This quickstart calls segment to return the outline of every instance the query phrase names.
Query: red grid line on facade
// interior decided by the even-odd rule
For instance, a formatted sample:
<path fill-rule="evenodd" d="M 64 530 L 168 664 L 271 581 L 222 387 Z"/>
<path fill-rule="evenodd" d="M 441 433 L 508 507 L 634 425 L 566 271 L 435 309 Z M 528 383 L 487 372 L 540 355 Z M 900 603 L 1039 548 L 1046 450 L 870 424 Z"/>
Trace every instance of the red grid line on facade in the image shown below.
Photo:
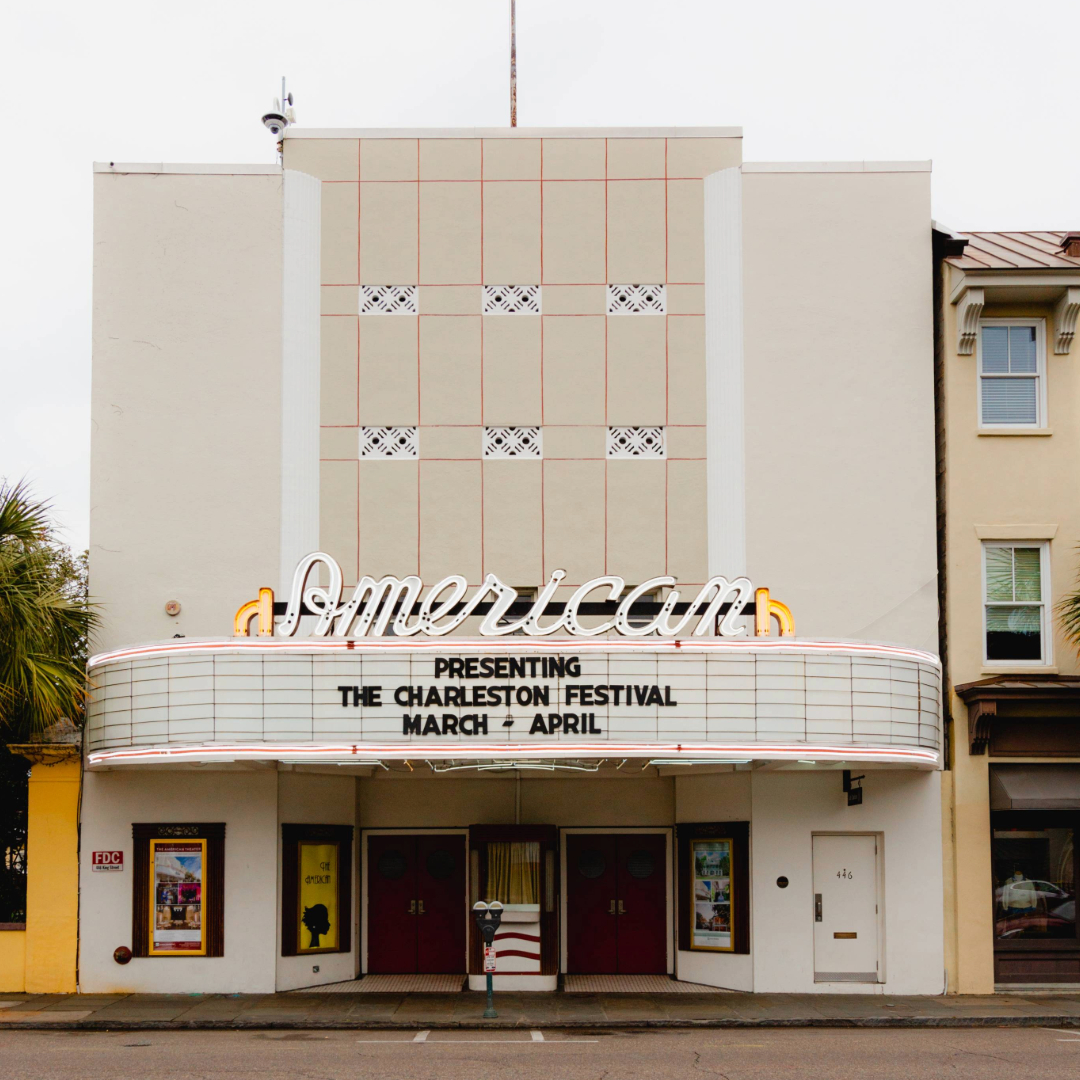
<path fill-rule="evenodd" d="M 450 178 L 446 179 L 425 178 L 421 180 L 403 179 L 392 180 L 388 179 L 355 180 L 324 180 L 328 184 L 408 184 L 417 183 L 474 184 L 480 182 L 476 180 Z M 666 179 L 675 180 L 702 180 L 702 176 L 652 176 L 636 177 L 618 177 L 610 178 L 612 183 L 629 182 L 639 182 L 645 180 L 662 181 Z M 548 182 L 557 183 L 598 183 L 601 178 L 589 177 L 574 178 L 570 177 L 548 178 Z M 537 183 L 536 178 L 503 178 L 492 182 L 507 183 Z"/>
<path fill-rule="evenodd" d="M 486 565 L 486 526 L 485 503 L 485 473 L 483 459 L 480 458 L 480 532 L 481 548 L 480 552 L 481 578 L 485 577 Z M 485 224 L 484 217 L 484 140 L 480 140 L 480 274 L 481 282 L 486 282 L 484 255 Z M 483 426 L 486 417 L 484 388 L 485 342 L 484 327 L 485 321 L 481 316 L 480 323 L 480 421 Z"/>
<path fill-rule="evenodd" d="M 669 140 L 664 138 L 664 221 L 665 245 L 664 259 L 665 263 L 664 274 L 666 285 L 670 285 L 669 276 L 670 243 L 669 222 L 669 203 L 668 156 Z M 670 455 L 665 453 L 664 476 L 664 560 L 665 574 L 670 572 L 669 538 L 670 530 Z M 665 444 L 667 440 L 667 429 L 670 425 L 670 340 L 669 329 L 670 325 L 668 312 L 670 304 L 670 295 L 665 306 Z"/>
<path fill-rule="evenodd" d="M 422 533 L 422 475 L 419 459 L 416 466 L 417 496 L 416 573 L 419 577 L 421 573 Z M 416 142 L 417 164 L 416 200 L 417 204 L 417 283 L 421 280 L 420 244 L 421 240 L 420 199 L 420 153 L 419 138 Z M 420 317 L 417 317 L 416 323 L 417 329 L 417 421 L 418 427 L 422 424 L 421 401 L 421 344 Z"/>
<path fill-rule="evenodd" d="M 605 138 L 604 219 L 605 284 L 610 281 L 609 255 L 609 169 L 608 164 L 609 140 Z M 605 425 L 610 425 L 609 404 L 609 346 L 608 339 L 609 319 L 605 295 L 604 336 L 604 389 Z M 604 573 L 608 574 L 609 534 L 608 503 L 608 489 L 610 466 L 605 457 L 604 468 Z"/>

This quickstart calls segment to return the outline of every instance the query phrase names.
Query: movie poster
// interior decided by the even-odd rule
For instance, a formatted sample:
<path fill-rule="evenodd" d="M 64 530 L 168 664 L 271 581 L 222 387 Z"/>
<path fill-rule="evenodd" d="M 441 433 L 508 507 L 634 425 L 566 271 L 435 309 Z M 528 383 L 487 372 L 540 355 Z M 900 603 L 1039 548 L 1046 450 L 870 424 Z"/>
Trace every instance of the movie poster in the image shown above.
<path fill-rule="evenodd" d="M 203 914 L 205 901 L 204 890 L 206 858 L 206 840 L 150 840 L 151 896 L 152 913 L 150 955 L 205 955 L 206 949 Z"/>
<path fill-rule="evenodd" d="M 339 845 L 335 842 L 312 842 L 300 841 L 299 846 L 299 911 L 297 952 L 302 953 L 336 951 L 339 947 Z"/>
<path fill-rule="evenodd" d="M 724 951 L 733 951 L 731 859 L 732 841 L 728 838 L 691 841 L 693 918 L 691 948 Z"/>

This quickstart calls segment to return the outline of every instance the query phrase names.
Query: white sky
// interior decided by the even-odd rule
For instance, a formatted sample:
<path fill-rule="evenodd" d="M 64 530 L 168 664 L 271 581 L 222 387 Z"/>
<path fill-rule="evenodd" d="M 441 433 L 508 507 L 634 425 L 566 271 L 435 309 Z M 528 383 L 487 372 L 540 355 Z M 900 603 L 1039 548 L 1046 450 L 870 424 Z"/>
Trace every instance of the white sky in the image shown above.
<path fill-rule="evenodd" d="M 0 477 L 31 479 L 38 493 L 51 498 L 69 543 L 87 545 L 93 161 L 274 162 L 273 138 L 258 122 L 287 74 L 301 127 L 494 126 L 508 123 L 508 0 L 351 0 L 128 2 L 21 2 L 6 9 L 0 43 L 4 152 L 0 191 L 7 210 L 0 247 Z M 1077 135 L 1075 48 L 1080 36 L 1080 4 L 1076 0 L 848 2 L 688 0 L 518 0 L 519 125 L 524 126 L 740 125 L 746 160 L 933 159 L 933 216 L 959 230 L 1080 228 L 1080 139 Z"/>

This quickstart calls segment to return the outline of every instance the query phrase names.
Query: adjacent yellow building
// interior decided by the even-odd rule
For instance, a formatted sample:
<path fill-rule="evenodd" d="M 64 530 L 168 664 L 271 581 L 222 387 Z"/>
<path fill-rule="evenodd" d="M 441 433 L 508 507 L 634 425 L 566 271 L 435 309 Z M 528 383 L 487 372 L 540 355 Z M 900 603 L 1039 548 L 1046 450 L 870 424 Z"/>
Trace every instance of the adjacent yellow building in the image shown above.
<path fill-rule="evenodd" d="M 1055 608 L 1078 581 L 1080 518 L 1075 479 L 1080 452 L 1080 376 L 1073 338 L 1080 306 L 1080 234 L 1041 232 L 955 234 L 936 228 L 936 250 L 943 258 L 938 279 L 939 501 L 944 515 L 939 539 L 946 628 L 942 651 L 948 695 L 950 769 L 943 773 L 945 822 L 946 958 L 950 990 L 985 994 L 1004 987 L 1080 983 L 1080 939 L 1076 917 L 1077 869 L 1074 847 L 1080 816 L 1080 670 L 1075 647 L 1065 639 Z"/>

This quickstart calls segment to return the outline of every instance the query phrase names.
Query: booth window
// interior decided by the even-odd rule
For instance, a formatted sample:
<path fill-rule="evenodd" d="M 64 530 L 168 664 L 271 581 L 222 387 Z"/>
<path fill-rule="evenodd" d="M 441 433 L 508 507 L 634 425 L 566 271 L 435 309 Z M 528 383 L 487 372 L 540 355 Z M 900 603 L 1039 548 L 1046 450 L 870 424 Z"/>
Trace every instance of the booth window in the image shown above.
<path fill-rule="evenodd" d="M 1011 662 L 1046 663 L 1045 605 L 1048 547 L 1044 544 L 1012 544 L 988 543 L 983 545 L 985 616 L 985 657 L 988 662 L 1007 661 Z"/>
<path fill-rule="evenodd" d="M 137 957 L 219 957 L 224 955 L 224 823 L 139 823 L 132 826 L 134 852 L 132 882 L 133 887 L 132 954 Z"/>
<path fill-rule="evenodd" d="M 1045 353 L 1041 321 L 987 320 L 981 324 L 978 353 L 979 373 L 979 422 L 982 427 L 1008 426 L 1038 428 L 1046 426 L 1045 390 Z"/>
<path fill-rule="evenodd" d="M 539 905 L 541 893 L 540 886 L 540 843 L 532 841 L 501 841 L 487 843 L 487 876 L 485 897 L 490 900 L 497 900 L 506 905 Z"/>
<path fill-rule="evenodd" d="M 352 906 L 351 877 L 353 826 L 282 824 L 282 920 L 281 954 L 286 957 L 314 953 L 351 951 Z"/>

